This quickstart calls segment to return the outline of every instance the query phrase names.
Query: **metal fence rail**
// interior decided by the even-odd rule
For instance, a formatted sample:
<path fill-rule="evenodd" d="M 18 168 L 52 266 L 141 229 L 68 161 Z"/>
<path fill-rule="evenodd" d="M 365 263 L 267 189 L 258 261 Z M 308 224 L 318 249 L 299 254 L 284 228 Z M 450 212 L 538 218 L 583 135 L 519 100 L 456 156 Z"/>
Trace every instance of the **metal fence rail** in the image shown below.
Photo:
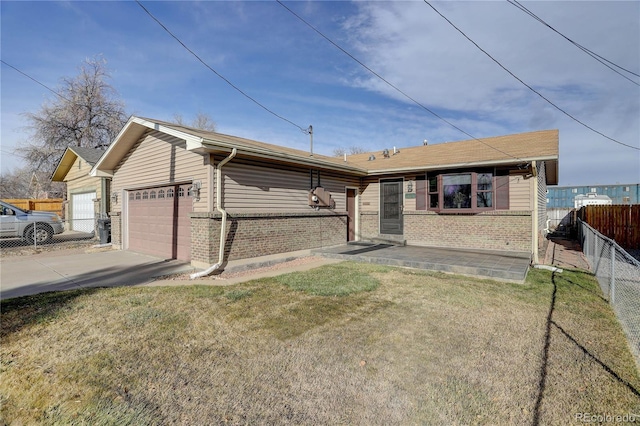
<path fill-rule="evenodd" d="M 638 365 L 640 366 L 640 262 L 631 256 L 614 241 L 606 237 L 578 218 L 577 224 L 578 228 L 578 237 L 587 260 L 598 281 L 602 291 L 610 303 L 626 334 Z"/>

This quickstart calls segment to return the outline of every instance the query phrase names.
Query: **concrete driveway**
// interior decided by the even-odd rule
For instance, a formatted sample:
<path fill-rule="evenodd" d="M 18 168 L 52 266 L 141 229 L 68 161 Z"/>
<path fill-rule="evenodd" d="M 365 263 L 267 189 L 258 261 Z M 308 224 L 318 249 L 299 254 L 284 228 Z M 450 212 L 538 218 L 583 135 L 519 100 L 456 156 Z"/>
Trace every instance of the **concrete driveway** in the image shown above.
<path fill-rule="evenodd" d="M 129 286 L 152 282 L 156 277 L 180 273 L 192 272 L 194 268 L 189 264 L 180 261 L 163 259 L 127 251 L 117 250 L 110 250 L 101 252 L 43 256 L 25 256 L 5 257 L 0 260 L 0 300 L 50 291 L 56 291 L 92 287 Z"/>

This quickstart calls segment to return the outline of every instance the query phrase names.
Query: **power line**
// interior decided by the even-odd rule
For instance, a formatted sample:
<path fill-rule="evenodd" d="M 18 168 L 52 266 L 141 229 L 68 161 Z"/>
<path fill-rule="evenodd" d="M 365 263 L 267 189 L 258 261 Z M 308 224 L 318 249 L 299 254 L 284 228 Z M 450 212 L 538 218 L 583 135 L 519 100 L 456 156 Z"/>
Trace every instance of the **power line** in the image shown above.
<path fill-rule="evenodd" d="M 282 120 L 298 128 L 304 133 L 308 134 L 310 129 L 301 127 L 292 121 L 276 113 L 249 95 L 222 75 L 209 65 L 199 56 L 175 35 L 157 18 L 138 0 L 135 2 L 165 31 L 207 68 L 224 81 L 230 86 L 251 101 L 269 113 Z"/>
<path fill-rule="evenodd" d="M 0 58 L 0 62 L 13 69 L 24 76 L 31 80 L 50 91 L 56 95 L 69 102 L 73 102 L 67 98 L 56 91 L 47 86 L 39 81 L 33 77 L 27 74 L 16 67 L 12 65 L 1 59 Z"/>
<path fill-rule="evenodd" d="M 551 101 L 543 95 L 514 74 L 474 41 L 440 12 L 427 0 L 422 0 L 431 8 L 476 47 L 510 75 L 541 98 L 568 117 L 590 130 L 616 143 L 633 149 L 640 150 L 640 148 L 626 144 L 606 135 L 581 121 Z"/>
<path fill-rule="evenodd" d="M 319 35 L 375 76 L 389 86 L 410 100 L 416 105 L 423 109 L 442 121 L 474 140 L 478 141 L 488 147 L 517 160 L 521 160 L 522 159 L 492 146 L 470 134 L 441 116 L 418 101 L 396 86 L 380 75 L 343 48 L 333 41 L 319 30 L 303 18 L 281 2 L 281 0 L 276 0 L 280 5 L 305 24 Z"/>
<path fill-rule="evenodd" d="M 516 0 L 507 0 L 507 2 L 527 14 L 547 27 L 593 58 L 594 59 L 621 76 L 634 84 L 640 86 L 640 83 L 637 82 L 631 79 L 613 67 L 617 68 L 635 76 L 640 77 L 640 75 L 625 68 L 599 55 L 564 35 L 535 14 Z"/>

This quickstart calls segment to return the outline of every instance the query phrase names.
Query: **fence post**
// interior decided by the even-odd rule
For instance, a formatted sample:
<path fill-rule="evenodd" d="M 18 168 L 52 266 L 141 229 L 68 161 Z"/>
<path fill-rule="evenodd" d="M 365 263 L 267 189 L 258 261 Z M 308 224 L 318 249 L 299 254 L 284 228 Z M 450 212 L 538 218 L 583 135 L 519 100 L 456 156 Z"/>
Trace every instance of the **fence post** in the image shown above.
<path fill-rule="evenodd" d="M 599 251 L 599 240 L 600 240 L 595 233 L 596 232 L 593 232 L 594 238 L 594 250 L 595 248 L 593 255 L 594 272 L 597 277 L 601 256 L 598 255 Z"/>
<path fill-rule="evenodd" d="M 615 303 L 615 259 L 616 251 L 615 244 L 611 244 L 610 256 L 611 256 L 610 284 L 609 289 L 610 294 L 609 297 L 610 302 L 613 306 Z"/>
<path fill-rule="evenodd" d="M 611 278 L 609 278 L 609 302 L 613 305 L 616 300 L 616 245 L 611 243 Z"/>

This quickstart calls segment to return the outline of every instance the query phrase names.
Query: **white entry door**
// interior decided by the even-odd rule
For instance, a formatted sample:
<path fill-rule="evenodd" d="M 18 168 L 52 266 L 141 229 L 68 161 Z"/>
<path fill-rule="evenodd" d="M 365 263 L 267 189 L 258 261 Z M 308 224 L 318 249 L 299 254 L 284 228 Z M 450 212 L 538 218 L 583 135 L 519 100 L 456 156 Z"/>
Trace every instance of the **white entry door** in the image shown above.
<path fill-rule="evenodd" d="M 87 192 L 89 193 L 76 194 L 72 194 L 72 201 L 71 199 L 72 210 L 71 217 L 72 221 L 72 225 L 71 229 L 75 231 L 88 232 L 93 232 L 94 230 L 95 213 L 94 208 L 94 200 L 96 197 L 96 192 Z"/>

